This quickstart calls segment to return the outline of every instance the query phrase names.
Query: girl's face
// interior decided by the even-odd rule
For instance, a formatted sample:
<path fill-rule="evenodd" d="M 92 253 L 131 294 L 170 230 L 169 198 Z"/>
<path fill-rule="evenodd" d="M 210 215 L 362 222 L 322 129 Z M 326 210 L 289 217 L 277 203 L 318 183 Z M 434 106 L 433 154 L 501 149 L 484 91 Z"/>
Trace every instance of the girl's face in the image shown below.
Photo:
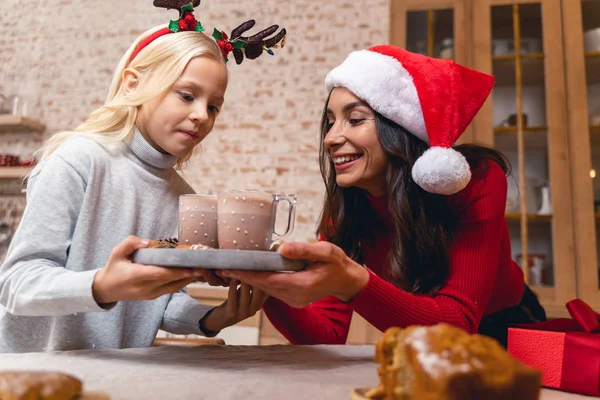
<path fill-rule="evenodd" d="M 324 140 L 324 145 L 335 167 L 337 184 L 342 187 L 349 187 L 354 186 L 367 190 L 372 196 L 381 196 L 387 192 L 386 175 L 389 159 L 380 142 L 376 128 L 374 111 L 364 102 L 346 88 L 339 87 L 332 90 L 326 112 L 328 123 Z"/>
<path fill-rule="evenodd" d="M 228 80 L 227 70 L 224 64 L 208 57 L 196 57 L 190 61 L 180 77 L 164 94 L 155 98 L 139 107 L 138 119 L 137 124 L 141 132 L 151 145 L 159 151 L 179 157 L 183 157 L 189 154 L 211 131 L 222 106 Z"/>

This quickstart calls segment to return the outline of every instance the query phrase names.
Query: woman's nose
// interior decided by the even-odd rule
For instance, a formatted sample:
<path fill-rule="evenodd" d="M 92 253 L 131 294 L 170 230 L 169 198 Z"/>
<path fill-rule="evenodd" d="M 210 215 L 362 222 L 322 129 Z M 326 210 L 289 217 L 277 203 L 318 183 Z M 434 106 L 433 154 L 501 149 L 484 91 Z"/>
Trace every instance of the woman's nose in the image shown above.
<path fill-rule="evenodd" d="M 330 147 L 338 146 L 344 143 L 344 137 L 342 131 L 335 123 L 330 129 L 325 136 L 324 141 L 325 146 Z"/>

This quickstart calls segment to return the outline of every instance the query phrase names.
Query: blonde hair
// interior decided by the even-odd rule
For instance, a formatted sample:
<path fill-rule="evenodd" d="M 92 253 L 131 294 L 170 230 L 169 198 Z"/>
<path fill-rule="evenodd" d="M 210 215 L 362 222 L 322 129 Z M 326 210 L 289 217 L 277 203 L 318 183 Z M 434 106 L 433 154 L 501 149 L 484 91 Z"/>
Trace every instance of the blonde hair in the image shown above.
<path fill-rule="evenodd" d="M 196 32 L 182 32 L 167 34 L 156 39 L 146 47 L 130 62 L 131 56 L 141 41 L 154 32 L 165 27 L 160 25 L 149 30 L 136 39 L 124 55 L 115 71 L 109 91 L 104 105 L 91 113 L 87 120 L 72 131 L 59 132 L 50 137 L 39 151 L 41 161 L 48 157 L 66 140 L 75 136 L 85 136 L 100 142 L 126 141 L 134 133 L 138 112 L 138 107 L 168 90 L 180 76 L 188 64 L 193 58 L 204 56 L 224 63 L 220 50 L 215 41 L 207 35 Z M 127 93 L 123 90 L 122 81 L 123 71 L 130 67 L 140 73 L 139 83 L 134 91 Z M 181 170 L 191 156 L 192 152 L 178 159 L 176 168 Z"/>

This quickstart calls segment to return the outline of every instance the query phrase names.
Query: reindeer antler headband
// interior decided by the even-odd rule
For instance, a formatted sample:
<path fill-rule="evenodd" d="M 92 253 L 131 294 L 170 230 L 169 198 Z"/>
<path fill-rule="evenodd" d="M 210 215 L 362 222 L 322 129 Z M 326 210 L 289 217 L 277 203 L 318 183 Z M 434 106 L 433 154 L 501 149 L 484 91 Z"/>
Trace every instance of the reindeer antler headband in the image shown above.
<path fill-rule="evenodd" d="M 217 42 L 225 61 L 228 62 L 228 54 L 233 51 L 234 57 L 238 65 L 242 63 L 244 56 L 249 59 L 257 59 L 264 51 L 274 56 L 273 48 L 283 48 L 285 44 L 286 32 L 285 28 L 271 38 L 265 39 L 277 31 L 279 25 L 273 25 L 250 37 L 245 37 L 241 35 L 253 27 L 256 21 L 250 20 L 241 24 L 231 32 L 229 36 L 224 32 L 215 28 L 212 36 Z M 160 29 L 147 37 L 140 43 L 130 58 L 130 62 L 137 56 L 142 49 L 158 38 L 167 34 L 183 31 L 195 31 L 201 33 L 205 30 L 201 23 L 193 16 L 194 8 L 200 5 L 201 0 L 154 0 L 154 7 L 170 9 L 178 9 L 180 13 L 178 20 L 172 20 L 167 28 Z"/>

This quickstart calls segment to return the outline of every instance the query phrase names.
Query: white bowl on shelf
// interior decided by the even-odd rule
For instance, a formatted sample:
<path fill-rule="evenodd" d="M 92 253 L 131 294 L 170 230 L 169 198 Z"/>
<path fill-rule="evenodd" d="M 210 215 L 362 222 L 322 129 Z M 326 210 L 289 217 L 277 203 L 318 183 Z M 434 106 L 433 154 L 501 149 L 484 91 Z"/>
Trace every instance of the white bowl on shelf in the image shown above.
<path fill-rule="evenodd" d="M 521 39 L 521 54 L 528 54 L 541 53 L 542 51 L 542 43 L 540 39 L 531 37 L 524 37 L 522 38 Z"/>
<path fill-rule="evenodd" d="M 514 47 L 512 39 L 494 39 L 492 42 L 492 54 L 495 56 L 502 56 L 507 55 L 514 54 Z"/>
<path fill-rule="evenodd" d="M 589 119 L 589 124 L 593 126 L 600 126 L 600 114 L 594 114 L 596 115 L 591 115 Z"/>
<path fill-rule="evenodd" d="M 584 38 L 584 49 L 586 52 L 591 51 L 600 51 L 600 28 L 595 28 L 584 32 L 583 36 Z"/>
<path fill-rule="evenodd" d="M 492 54 L 496 56 L 515 55 L 515 44 L 513 39 L 494 39 L 492 42 Z M 540 53 L 542 50 L 542 43 L 540 39 L 532 37 L 522 37 L 520 43 L 521 48 L 520 51 L 521 54 L 525 54 Z"/>

